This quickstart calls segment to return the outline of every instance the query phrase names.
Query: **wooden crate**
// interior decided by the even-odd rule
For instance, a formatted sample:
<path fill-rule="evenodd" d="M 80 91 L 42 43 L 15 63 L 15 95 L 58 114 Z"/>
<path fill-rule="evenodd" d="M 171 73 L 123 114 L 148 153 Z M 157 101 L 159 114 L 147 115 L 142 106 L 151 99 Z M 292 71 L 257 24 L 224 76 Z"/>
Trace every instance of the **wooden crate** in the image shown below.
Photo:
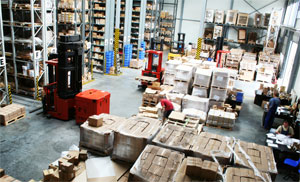
<path fill-rule="evenodd" d="M 255 70 L 252 71 L 248 70 L 240 70 L 239 75 L 239 80 L 244 81 L 253 81 L 255 72 Z"/>
<path fill-rule="evenodd" d="M 237 25 L 240 26 L 248 26 L 249 14 L 247 13 L 238 13 Z"/>
<path fill-rule="evenodd" d="M 205 21 L 206 22 L 213 23 L 214 21 L 214 10 L 206 10 Z"/>
<path fill-rule="evenodd" d="M 215 26 L 214 28 L 213 39 L 217 39 L 217 37 L 222 37 L 223 29 L 223 27 L 221 26 Z"/>
<path fill-rule="evenodd" d="M 237 20 L 238 10 L 228 10 L 227 12 L 226 19 L 225 23 L 228 24 L 235 25 Z"/>
<path fill-rule="evenodd" d="M 238 42 L 242 43 L 246 43 L 246 29 L 239 29 L 238 32 Z"/>
<path fill-rule="evenodd" d="M 204 37 L 204 38 L 209 39 L 213 39 L 214 28 L 213 30 L 213 28 L 205 28 Z"/>
<path fill-rule="evenodd" d="M 255 15 L 254 22 L 254 26 L 259 27 L 261 26 L 263 21 L 262 22 L 263 16 L 261 13 L 256 13 Z"/>
<path fill-rule="evenodd" d="M 223 24 L 224 22 L 224 11 L 222 10 L 216 10 L 215 13 L 215 17 L 214 22 L 217 23 Z"/>
<path fill-rule="evenodd" d="M 250 32 L 248 35 L 248 44 L 254 44 L 252 45 L 256 44 L 257 36 L 257 32 Z"/>

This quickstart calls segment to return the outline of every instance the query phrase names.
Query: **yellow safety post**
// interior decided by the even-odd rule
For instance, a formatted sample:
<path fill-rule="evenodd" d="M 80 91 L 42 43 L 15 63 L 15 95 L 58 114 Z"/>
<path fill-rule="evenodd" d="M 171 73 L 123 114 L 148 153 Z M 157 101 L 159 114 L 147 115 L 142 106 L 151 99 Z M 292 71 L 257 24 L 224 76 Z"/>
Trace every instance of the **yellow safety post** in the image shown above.
<path fill-rule="evenodd" d="M 197 47 L 196 55 L 195 59 L 200 60 L 200 56 L 202 43 L 202 38 L 198 38 Z"/>
<path fill-rule="evenodd" d="M 12 104 L 12 99 L 11 88 L 9 84 L 8 86 L 8 93 L 9 99 L 9 103 Z"/>

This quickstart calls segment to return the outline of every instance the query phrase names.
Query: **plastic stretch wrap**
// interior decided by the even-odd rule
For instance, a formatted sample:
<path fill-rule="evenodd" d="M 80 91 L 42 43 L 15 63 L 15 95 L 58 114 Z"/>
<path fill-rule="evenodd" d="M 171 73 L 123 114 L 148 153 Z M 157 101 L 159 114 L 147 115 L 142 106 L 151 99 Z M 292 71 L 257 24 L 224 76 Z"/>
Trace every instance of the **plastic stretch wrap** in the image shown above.
<path fill-rule="evenodd" d="M 194 86 L 192 91 L 192 95 L 195 96 L 201 97 L 204 98 L 208 98 L 208 88 L 204 87 L 202 87 Z"/>
<path fill-rule="evenodd" d="M 219 101 L 209 100 L 209 108 L 211 108 L 215 105 L 219 107 L 223 107 L 224 106 L 224 102 L 223 101 Z"/>
<path fill-rule="evenodd" d="M 176 67 L 182 64 L 182 61 L 180 60 L 170 60 L 172 61 L 167 61 L 165 64 L 165 73 L 174 74 L 175 76 Z"/>
<path fill-rule="evenodd" d="M 107 114 L 103 114 L 99 115 L 103 118 L 103 125 L 100 127 L 93 127 L 88 125 L 88 121 L 87 121 L 80 126 L 80 145 L 96 151 L 98 151 L 108 155 L 109 154 L 111 153 L 113 147 L 114 133 L 118 128 L 126 119 L 121 117 L 111 115 Z"/>
<path fill-rule="evenodd" d="M 208 88 L 210 85 L 212 73 L 212 70 L 210 69 L 198 68 L 195 74 L 194 82 L 194 86 L 195 85 L 206 87 Z"/>
<path fill-rule="evenodd" d="M 159 181 L 163 182 L 174 181 L 175 175 L 177 174 L 179 167 L 182 162 L 184 158 L 184 154 L 176 151 L 155 146 L 151 145 L 147 145 L 130 170 L 130 174 L 129 181 L 133 181 L 150 182 Z"/>
<path fill-rule="evenodd" d="M 252 168 L 253 168 L 254 165 L 258 170 L 262 172 L 269 172 L 273 180 L 276 176 L 278 172 L 277 169 L 275 160 L 272 149 L 269 147 L 252 143 L 245 142 L 241 141 L 240 141 L 234 146 L 234 150 L 236 154 L 234 157 L 234 164 L 237 166 Z"/>
<path fill-rule="evenodd" d="M 223 127 L 230 128 L 234 127 L 236 118 L 235 114 L 230 112 L 226 112 L 222 110 L 209 109 L 211 110 L 209 111 L 206 123 L 212 125 L 219 126 Z"/>
<path fill-rule="evenodd" d="M 269 174 L 267 173 L 261 173 L 261 177 L 257 176 L 253 170 L 252 169 L 240 168 L 232 167 L 230 167 L 226 170 L 224 182 L 241 182 L 245 180 L 243 179 L 247 179 L 247 181 L 265 182 L 270 182 L 272 181 Z"/>
<path fill-rule="evenodd" d="M 215 157 L 219 163 L 223 165 L 227 165 L 230 164 L 230 161 L 232 157 L 232 153 L 230 149 L 226 145 L 232 146 L 233 145 L 233 141 L 232 139 L 228 137 L 210 133 L 205 132 L 201 132 L 199 136 L 197 136 L 195 140 L 193 142 L 193 147 L 190 149 L 192 150 L 195 157 L 199 157 L 205 160 L 213 160 L 213 157 Z M 218 153 L 213 156 L 210 151 L 223 151 L 220 153 Z"/>
<path fill-rule="evenodd" d="M 194 68 L 190 66 L 184 65 L 180 65 L 176 67 L 176 73 L 175 80 L 185 81 L 187 82 L 191 81 L 191 80 L 193 76 L 193 70 Z"/>
<path fill-rule="evenodd" d="M 209 67 L 211 69 L 215 69 L 216 67 L 216 62 L 209 61 L 205 61 L 201 64 L 205 67 Z"/>
<path fill-rule="evenodd" d="M 230 74 L 229 73 L 228 71 L 224 69 L 218 69 L 220 68 L 216 69 L 215 69 L 213 73 L 212 83 L 211 86 L 215 87 L 226 88 L 228 87 L 229 79 Z"/>
<path fill-rule="evenodd" d="M 196 129 L 179 126 L 171 124 L 166 124 L 160 131 L 153 140 L 153 143 L 159 146 L 186 153 L 186 154 L 190 152 L 191 145 L 192 145 L 191 141 L 193 141 L 198 134 L 198 132 Z"/>
<path fill-rule="evenodd" d="M 257 62 L 256 60 L 244 60 L 240 62 L 240 69 L 243 70 L 256 70 L 256 66 Z"/>
<path fill-rule="evenodd" d="M 191 86 L 191 82 L 187 82 L 175 81 L 175 83 L 173 91 L 174 92 L 176 93 L 187 94 L 190 92 Z"/>
<path fill-rule="evenodd" d="M 167 85 L 175 85 L 175 75 L 173 74 L 165 73 L 164 76 L 164 84 Z"/>
<path fill-rule="evenodd" d="M 182 109 L 184 109 L 193 108 L 204 112 L 208 112 L 209 101 L 210 100 L 206 98 L 202 98 L 195 96 L 187 95 L 185 96 L 184 96 L 182 105 Z"/>
<path fill-rule="evenodd" d="M 117 132 L 115 132 L 114 147 L 113 153 L 112 157 L 118 159 L 128 162 L 135 162 L 138 157 L 146 145 L 148 140 L 150 142 L 160 129 L 161 123 L 159 120 L 146 117 L 140 117 L 136 116 L 130 118 L 120 126 Z"/>
<path fill-rule="evenodd" d="M 187 108 L 189 109 L 185 109 L 182 111 L 185 115 L 186 114 L 187 117 L 196 118 L 200 120 L 200 123 L 204 123 L 206 121 L 207 117 L 207 116 L 206 112 L 192 108 Z"/>
<path fill-rule="evenodd" d="M 172 93 L 167 93 L 166 95 L 167 99 L 174 103 L 181 105 L 182 104 L 182 100 L 184 96 L 184 94 Z"/>
<path fill-rule="evenodd" d="M 208 97 L 212 100 L 219 101 L 225 101 L 227 97 L 227 89 L 217 88 L 212 87 L 210 91 L 210 97 Z"/>

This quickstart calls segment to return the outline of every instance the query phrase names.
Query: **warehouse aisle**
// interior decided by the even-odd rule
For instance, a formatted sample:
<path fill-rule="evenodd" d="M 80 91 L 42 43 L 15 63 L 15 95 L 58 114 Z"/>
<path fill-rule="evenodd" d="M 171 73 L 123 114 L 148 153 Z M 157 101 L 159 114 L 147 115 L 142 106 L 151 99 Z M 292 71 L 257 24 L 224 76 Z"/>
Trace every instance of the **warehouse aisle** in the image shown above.
<path fill-rule="evenodd" d="M 26 118 L 6 127 L 0 127 L 0 167 L 5 169 L 10 175 L 22 181 L 27 181 L 33 178 L 36 180 L 42 179 L 42 170 L 47 168 L 49 163 L 59 158 L 61 152 L 67 150 L 73 144 L 78 145 L 79 141 L 79 127 L 75 124 L 75 120 L 68 121 L 66 122 L 54 119 L 48 119 L 41 114 L 35 115 L 40 111 L 30 114 L 27 112 L 38 106 L 39 103 L 30 99 L 22 99 L 18 96 L 14 96 L 14 102 L 22 104 L 26 106 L 27 116 Z M 138 112 L 138 108 L 142 102 L 142 90 L 137 87 L 139 82 L 135 80 L 136 76 L 141 74 L 141 70 L 129 69 L 122 69 L 123 75 L 118 77 L 114 76 L 106 76 L 95 74 L 96 81 L 90 83 L 84 86 L 84 90 L 92 88 L 107 91 L 111 93 L 111 102 L 110 109 L 112 114 L 125 117 L 129 117 Z M 250 91 L 246 92 L 245 99 L 241 113 L 236 125 L 233 131 L 204 127 L 205 131 L 209 131 L 215 133 L 223 135 L 232 136 L 239 139 L 264 145 L 264 136 L 266 132 L 260 127 L 262 112 L 260 107 L 253 104 L 253 90 L 254 86 L 249 83 L 237 83 L 238 88 L 242 87 L 246 89 L 252 87 Z"/>

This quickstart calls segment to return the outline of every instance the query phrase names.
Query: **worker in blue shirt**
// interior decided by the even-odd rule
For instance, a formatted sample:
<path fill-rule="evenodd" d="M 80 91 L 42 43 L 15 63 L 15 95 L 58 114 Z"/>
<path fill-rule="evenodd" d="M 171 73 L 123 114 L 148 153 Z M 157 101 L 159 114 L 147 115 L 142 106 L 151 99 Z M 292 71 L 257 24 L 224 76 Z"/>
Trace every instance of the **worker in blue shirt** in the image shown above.
<path fill-rule="evenodd" d="M 268 111 L 267 115 L 265 119 L 264 126 L 265 129 L 270 130 L 273 124 L 275 118 L 275 114 L 277 110 L 278 106 L 280 106 L 280 99 L 277 97 L 279 97 L 279 93 L 278 92 L 274 92 L 273 96 L 274 97 L 270 99 L 268 107 Z"/>

